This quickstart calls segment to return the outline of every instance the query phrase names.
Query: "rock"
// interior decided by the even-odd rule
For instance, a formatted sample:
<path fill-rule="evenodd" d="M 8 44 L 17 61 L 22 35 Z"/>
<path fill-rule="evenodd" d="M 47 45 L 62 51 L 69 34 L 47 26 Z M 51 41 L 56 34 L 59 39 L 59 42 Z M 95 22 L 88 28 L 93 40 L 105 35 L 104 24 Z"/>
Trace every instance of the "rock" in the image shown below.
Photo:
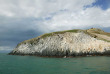
<path fill-rule="evenodd" d="M 102 55 L 110 55 L 110 43 L 109 39 L 110 37 L 110 33 L 107 33 L 99 29 L 91 28 L 93 29 L 83 30 L 74 30 L 62 31 L 56 32 L 45 34 L 35 38 L 28 40 L 22 42 L 17 45 L 15 49 L 11 52 L 8 54 L 19 55 L 30 55 L 45 56 L 49 56 L 64 57 L 65 59 L 65 55 L 67 57 L 71 56 L 75 57 L 73 56 L 81 56 Z"/>

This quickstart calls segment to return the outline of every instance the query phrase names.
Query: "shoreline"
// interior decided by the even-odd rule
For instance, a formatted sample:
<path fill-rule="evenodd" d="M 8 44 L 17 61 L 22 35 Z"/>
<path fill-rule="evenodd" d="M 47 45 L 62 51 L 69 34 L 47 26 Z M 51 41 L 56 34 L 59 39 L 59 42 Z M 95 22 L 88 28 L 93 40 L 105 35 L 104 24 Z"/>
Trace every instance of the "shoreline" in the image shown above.
<path fill-rule="evenodd" d="M 71 56 L 73 55 L 69 56 L 64 55 L 66 56 L 47 56 L 34 54 L 15 54 L 9 53 L 6 55 L 11 55 L 24 56 L 35 56 L 39 57 L 52 58 L 73 58 L 84 57 L 88 57 L 101 56 L 110 56 L 110 54 L 101 54 L 89 55 L 83 55 Z"/>

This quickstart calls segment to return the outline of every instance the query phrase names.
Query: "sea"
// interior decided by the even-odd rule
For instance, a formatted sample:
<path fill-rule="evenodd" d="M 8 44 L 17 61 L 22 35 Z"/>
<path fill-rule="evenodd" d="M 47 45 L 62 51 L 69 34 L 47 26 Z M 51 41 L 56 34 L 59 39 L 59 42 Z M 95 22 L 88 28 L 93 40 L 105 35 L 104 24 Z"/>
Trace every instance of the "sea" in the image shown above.
<path fill-rule="evenodd" d="M 53 58 L 45 57 L 29 56 L 25 56 L 11 55 L 7 55 L 7 53 L 0 53 L 0 74 L 110 74 L 110 57 L 108 56 L 103 56 L 83 57 L 66 58 Z"/>

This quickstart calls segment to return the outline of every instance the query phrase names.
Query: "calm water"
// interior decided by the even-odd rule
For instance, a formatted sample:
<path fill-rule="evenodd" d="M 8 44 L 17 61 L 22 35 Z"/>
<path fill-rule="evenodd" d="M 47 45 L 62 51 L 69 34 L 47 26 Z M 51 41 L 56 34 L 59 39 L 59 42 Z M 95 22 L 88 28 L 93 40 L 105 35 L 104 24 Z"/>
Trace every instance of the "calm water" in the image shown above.
<path fill-rule="evenodd" d="M 110 57 L 88 57 L 72 58 L 45 58 L 33 56 L 17 56 L 9 55 L 1 53 L 0 54 L 0 74 L 110 74 Z"/>

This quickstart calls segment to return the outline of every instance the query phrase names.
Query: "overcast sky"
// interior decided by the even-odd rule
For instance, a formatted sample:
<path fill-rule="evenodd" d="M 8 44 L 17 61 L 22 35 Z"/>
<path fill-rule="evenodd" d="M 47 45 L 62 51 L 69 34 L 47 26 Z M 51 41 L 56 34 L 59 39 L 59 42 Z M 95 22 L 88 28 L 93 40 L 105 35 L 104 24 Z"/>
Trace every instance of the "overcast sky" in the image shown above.
<path fill-rule="evenodd" d="M 8 52 L 15 48 L 18 43 L 25 40 L 35 37 L 36 37 L 42 34 L 50 32 L 63 30 L 76 29 L 88 29 L 92 27 L 96 28 L 100 28 L 107 32 L 110 32 L 110 0 L 0 0 L 0 52 Z"/>

